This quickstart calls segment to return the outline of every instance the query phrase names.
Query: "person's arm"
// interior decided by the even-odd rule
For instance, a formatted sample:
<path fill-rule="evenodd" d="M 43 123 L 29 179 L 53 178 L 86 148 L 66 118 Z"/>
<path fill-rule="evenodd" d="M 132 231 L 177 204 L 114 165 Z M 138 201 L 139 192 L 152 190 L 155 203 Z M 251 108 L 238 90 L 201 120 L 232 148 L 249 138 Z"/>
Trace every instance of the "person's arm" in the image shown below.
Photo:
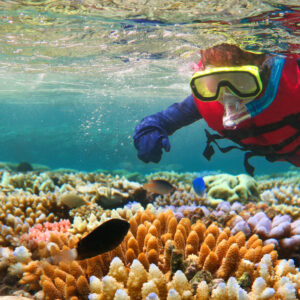
<path fill-rule="evenodd" d="M 194 122 L 202 118 L 194 102 L 193 96 L 189 95 L 183 102 L 173 104 L 163 111 L 157 113 L 146 117 L 136 126 L 134 134 L 134 144 L 138 152 L 138 157 L 145 162 L 160 162 L 163 147 L 166 152 L 170 151 L 170 144 L 167 136 L 174 134 L 173 133 L 177 130 Z"/>

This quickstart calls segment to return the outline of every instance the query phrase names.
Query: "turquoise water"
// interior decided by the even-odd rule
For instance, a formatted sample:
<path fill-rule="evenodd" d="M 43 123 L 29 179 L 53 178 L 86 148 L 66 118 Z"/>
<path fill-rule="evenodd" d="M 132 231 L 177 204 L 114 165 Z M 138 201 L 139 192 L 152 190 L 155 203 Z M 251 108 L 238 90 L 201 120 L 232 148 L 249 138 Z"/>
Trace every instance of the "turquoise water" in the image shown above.
<path fill-rule="evenodd" d="M 222 42 L 237 42 L 250 49 L 282 53 L 294 52 L 300 54 L 300 9 L 298 1 L 249 1 L 200 1 L 146 1 L 21 1 L 0 1 L 0 36 L 1 40 L 0 55 L 0 161 L 17 163 L 21 161 L 45 165 L 51 168 L 71 168 L 86 171 L 123 169 L 148 173 L 160 170 L 191 171 L 201 172 L 219 170 L 235 174 L 243 172 L 243 154 L 236 150 L 224 155 L 217 152 L 209 163 L 202 155 L 206 141 L 204 134 L 205 122 L 201 121 L 180 130 L 170 137 L 171 152 L 164 154 L 160 164 L 145 164 L 137 159 L 132 140 L 134 128 L 143 117 L 163 109 L 174 102 L 182 101 L 190 92 L 188 84 L 192 73 L 191 62 L 196 61 L 198 50 Z M 256 173 L 267 173 L 289 171 L 289 163 L 270 163 L 260 158 L 251 160 L 256 168 Z"/>

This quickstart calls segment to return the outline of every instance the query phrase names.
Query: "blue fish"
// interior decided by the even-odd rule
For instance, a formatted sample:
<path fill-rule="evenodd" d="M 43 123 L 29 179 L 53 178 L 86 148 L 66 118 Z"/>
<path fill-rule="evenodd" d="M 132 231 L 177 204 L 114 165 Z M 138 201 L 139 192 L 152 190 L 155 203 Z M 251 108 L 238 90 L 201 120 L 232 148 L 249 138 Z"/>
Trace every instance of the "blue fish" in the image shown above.
<path fill-rule="evenodd" d="M 196 177 L 198 178 L 194 179 L 192 183 L 193 183 L 193 187 L 195 192 L 200 196 L 202 196 L 204 194 L 205 188 L 205 183 L 203 179 L 203 177 Z"/>

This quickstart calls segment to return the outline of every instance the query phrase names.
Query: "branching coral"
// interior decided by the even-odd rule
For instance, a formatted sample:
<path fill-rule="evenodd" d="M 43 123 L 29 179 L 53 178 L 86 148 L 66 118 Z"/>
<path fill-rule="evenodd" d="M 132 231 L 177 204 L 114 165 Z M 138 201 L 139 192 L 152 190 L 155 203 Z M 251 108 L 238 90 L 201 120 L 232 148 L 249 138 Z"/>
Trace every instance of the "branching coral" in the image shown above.
<path fill-rule="evenodd" d="M 279 256 L 282 257 L 289 258 L 290 257 L 297 258 L 297 264 L 299 263 L 298 252 L 300 245 L 300 239 L 299 220 L 292 222 L 290 215 L 277 215 L 271 220 L 264 212 L 260 212 L 248 218 L 247 216 L 243 218 L 238 215 L 231 223 L 231 229 L 233 233 L 239 232 L 240 231 L 244 232 L 247 236 L 254 233 L 258 235 L 264 242 L 264 245 L 273 244 L 275 248 L 279 253 Z"/>
<path fill-rule="evenodd" d="M 101 279 L 94 276 L 89 277 L 90 289 L 89 299 L 97 300 L 104 299 L 110 300 L 117 299 L 157 299 L 166 300 L 175 299 L 198 300 L 228 300 L 241 299 L 254 300 L 279 299 L 297 299 L 299 286 L 299 274 L 291 261 L 282 260 L 275 268 L 271 258 L 267 253 L 260 261 L 255 271 L 256 278 L 251 286 L 250 284 L 247 289 L 243 289 L 235 277 L 230 277 L 227 282 L 222 281 L 211 287 L 206 281 L 201 281 L 197 286 L 195 292 L 183 271 L 177 270 L 172 279 L 168 282 L 161 271 L 155 264 L 150 264 L 148 272 L 138 260 L 134 260 L 127 272 L 124 263 L 120 259 L 116 258 L 111 262 L 108 275 Z"/>
<path fill-rule="evenodd" d="M 285 213 L 290 215 L 295 219 L 300 217 L 300 188 L 299 190 L 300 182 L 298 186 L 294 186 L 280 185 L 266 190 L 262 192 L 261 197 L 264 202 L 271 206 L 276 211 L 281 213 Z"/>
<path fill-rule="evenodd" d="M 73 263 L 61 262 L 57 265 L 50 261 L 37 265 L 33 261 L 25 271 L 21 284 L 28 284 L 33 288 L 37 281 L 37 276 L 40 276 L 40 283 L 46 298 L 57 297 L 67 298 L 73 296 L 82 297 L 86 294 L 88 277 L 93 276 L 101 278 L 105 275 L 111 276 L 113 274 L 123 283 L 133 287 L 128 295 L 133 299 L 139 299 L 144 291 L 156 293 L 158 288 L 152 289 L 153 285 L 148 279 L 147 271 L 152 270 L 151 264 L 155 264 L 162 274 L 161 278 L 171 282 L 178 277 L 191 279 L 199 276 L 198 272 L 204 271 L 213 275 L 212 279 L 217 278 L 226 280 L 231 276 L 243 276 L 245 268 L 249 272 L 250 283 L 254 278 L 255 266 L 266 253 L 270 254 L 275 263 L 277 259 L 277 253 L 273 249 L 273 245 L 262 246 L 262 242 L 255 234 L 247 241 L 243 232 L 232 236 L 228 227 L 223 230 L 213 224 L 207 227 L 199 221 L 192 225 L 187 217 L 177 221 L 172 211 L 169 210 L 156 215 L 149 210 L 143 212 L 138 212 L 135 217 L 130 219 L 130 231 L 120 246 L 114 250 L 91 259 Z M 40 242 L 39 251 L 40 256 L 45 257 L 53 256 L 61 249 L 67 249 L 73 247 L 65 235 L 57 236 L 51 235 L 49 243 Z M 115 256 L 119 257 L 124 267 L 118 267 L 119 276 L 112 271 L 108 272 L 109 265 Z M 187 279 L 187 292 L 178 290 L 176 283 L 169 285 L 169 289 L 174 289 L 180 294 L 193 295 Z M 127 273 L 128 267 L 133 268 L 142 279 L 138 284 L 136 273 Z M 112 279 L 108 277 L 101 284 L 110 286 Z M 122 284 L 112 284 L 116 287 L 114 293 L 118 288 L 122 288 Z M 166 287 L 160 287 L 166 296 Z M 246 259 L 249 263 L 239 263 Z M 68 286 L 62 290 L 61 286 Z M 74 246 L 75 239 L 71 242 Z M 112 265 L 116 264 L 115 260 Z M 146 286 L 142 288 L 146 282 Z"/>
<path fill-rule="evenodd" d="M 166 206 L 171 205 L 177 207 L 193 205 L 193 206 L 206 204 L 207 201 L 205 201 L 206 199 L 203 195 L 203 197 L 198 196 L 197 194 L 192 191 L 189 192 L 185 190 L 178 190 L 173 193 L 174 194 L 160 195 L 155 198 L 154 205 L 157 207 L 162 206 Z"/>
<path fill-rule="evenodd" d="M 56 197 L 52 194 L 47 194 L 40 196 L 32 195 L 22 192 L 17 194 L 7 196 L 3 194 L 0 194 L 0 201 L 2 204 L 0 207 L 0 245 L 4 246 L 15 245 L 19 245 L 19 239 L 22 234 L 27 233 L 30 226 L 48 221 L 49 222 L 57 221 L 61 218 L 68 218 L 68 213 L 57 205 Z"/>

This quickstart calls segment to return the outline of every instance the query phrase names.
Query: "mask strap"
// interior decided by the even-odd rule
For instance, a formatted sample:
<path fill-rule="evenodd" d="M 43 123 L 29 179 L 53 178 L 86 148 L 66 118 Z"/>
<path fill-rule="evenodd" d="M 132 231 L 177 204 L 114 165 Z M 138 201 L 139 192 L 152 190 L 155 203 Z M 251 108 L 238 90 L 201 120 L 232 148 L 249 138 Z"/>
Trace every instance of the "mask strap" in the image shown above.
<path fill-rule="evenodd" d="M 275 98 L 277 93 L 283 67 L 285 62 L 285 58 L 274 58 L 274 61 L 269 80 L 269 82 L 262 97 L 259 98 L 250 102 L 245 105 L 247 109 L 251 116 L 252 117 L 253 117 L 259 114 L 263 111 L 272 103 Z"/>

